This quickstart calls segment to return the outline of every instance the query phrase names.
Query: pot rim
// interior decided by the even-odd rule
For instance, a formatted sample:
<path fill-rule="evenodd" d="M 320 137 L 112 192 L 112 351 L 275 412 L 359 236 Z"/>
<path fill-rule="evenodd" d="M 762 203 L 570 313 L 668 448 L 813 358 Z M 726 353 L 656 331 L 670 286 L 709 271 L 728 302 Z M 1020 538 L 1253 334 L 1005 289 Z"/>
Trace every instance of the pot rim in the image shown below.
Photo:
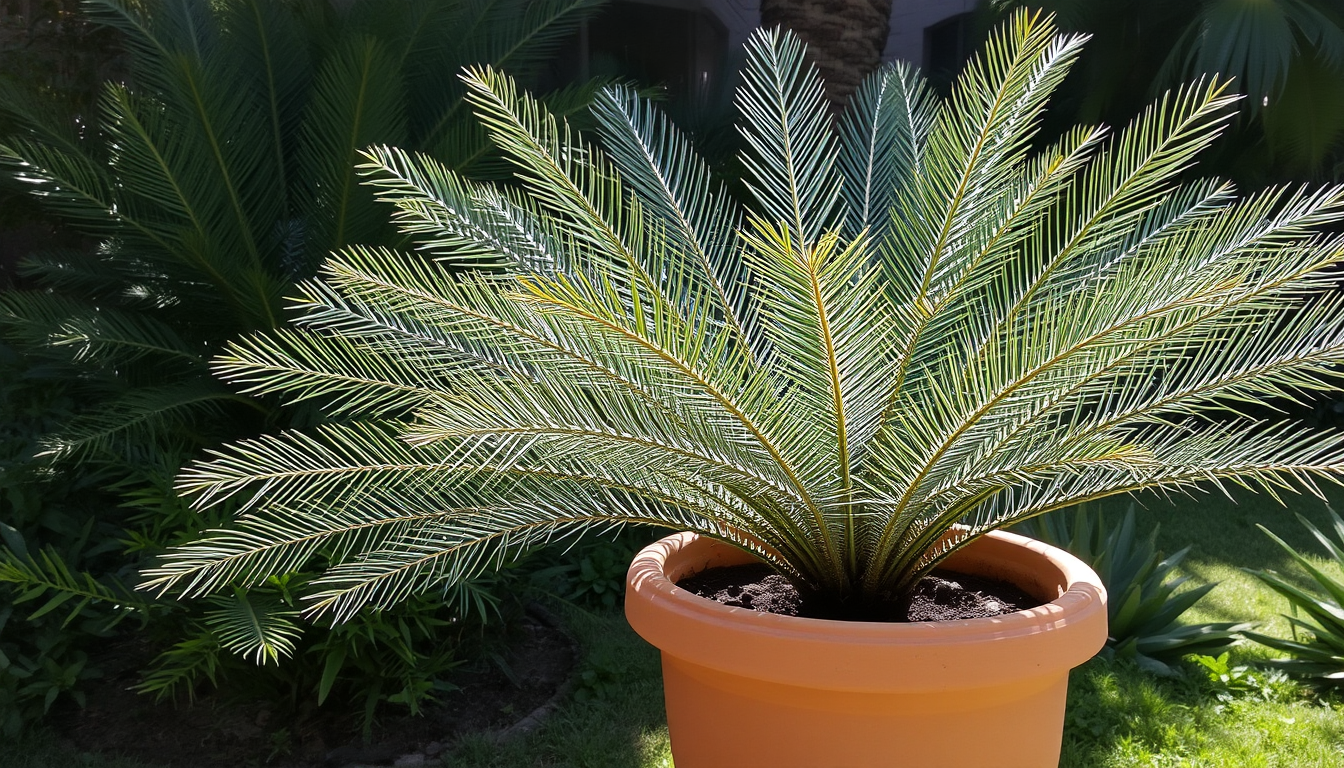
<path fill-rule="evenodd" d="M 995 617 L 935 622 L 865 622 L 791 617 L 724 605 L 679 588 L 665 573 L 670 559 L 674 567 L 704 558 L 704 567 L 746 562 L 742 551 L 722 542 L 690 533 L 674 534 L 651 544 L 635 557 L 627 576 L 626 614 L 634 630 L 669 657 L 736 675 L 808 687 L 871 691 L 928 690 L 999 684 L 1052 669 L 1064 672 L 1091 657 L 1105 642 L 1107 626 L 1105 589 L 1092 569 L 1065 551 L 1019 535 L 995 531 L 980 537 L 962 552 L 983 562 L 1015 561 L 1045 572 L 1044 583 L 1055 583 L 1060 595 L 1041 606 Z"/>
<path fill-rule="evenodd" d="M 693 613 L 705 621 L 757 624 L 772 631 L 812 635 L 819 631 L 827 634 L 876 635 L 889 640 L 894 634 L 904 641 L 918 642 L 931 632 L 943 636 L 940 642 L 947 642 L 947 637 L 991 631 L 997 636 L 1022 632 L 1030 634 L 1040 631 L 1040 620 L 1054 620 L 1094 606 L 1100 596 L 1104 601 L 1105 591 L 1099 579 L 1087 565 L 1067 551 L 1021 535 L 993 530 L 982 537 L 1026 548 L 1059 570 L 1068 588 L 1057 597 L 1036 607 L 990 617 L 942 621 L 896 622 L 835 620 L 781 615 L 726 605 L 697 595 L 679 587 L 665 575 L 663 567 L 669 557 L 701 540 L 718 541 L 690 532 L 682 532 L 659 540 L 641 550 L 635 557 L 629 570 L 628 580 L 638 593 L 652 588 L 660 597 L 672 600 L 678 609 Z"/>

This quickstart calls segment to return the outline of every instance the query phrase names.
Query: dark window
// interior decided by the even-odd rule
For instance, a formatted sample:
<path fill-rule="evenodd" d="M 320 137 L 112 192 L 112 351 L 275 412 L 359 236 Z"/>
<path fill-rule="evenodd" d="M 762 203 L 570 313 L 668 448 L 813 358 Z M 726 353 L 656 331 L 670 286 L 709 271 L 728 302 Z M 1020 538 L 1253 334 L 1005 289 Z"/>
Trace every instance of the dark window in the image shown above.
<path fill-rule="evenodd" d="M 955 78 L 970 57 L 972 50 L 972 13 L 962 13 L 948 18 L 925 29 L 924 36 L 924 69 L 931 79 L 938 81 L 946 81 Z"/>
<path fill-rule="evenodd" d="M 719 75 L 727 45 L 727 34 L 721 24 L 707 11 L 631 2 L 614 2 L 588 23 L 573 43 L 577 56 L 563 58 L 556 73 L 558 82 L 575 82 L 598 76 L 612 77 L 635 82 L 643 86 L 662 86 L 672 98 L 691 96 L 704 91 Z"/>

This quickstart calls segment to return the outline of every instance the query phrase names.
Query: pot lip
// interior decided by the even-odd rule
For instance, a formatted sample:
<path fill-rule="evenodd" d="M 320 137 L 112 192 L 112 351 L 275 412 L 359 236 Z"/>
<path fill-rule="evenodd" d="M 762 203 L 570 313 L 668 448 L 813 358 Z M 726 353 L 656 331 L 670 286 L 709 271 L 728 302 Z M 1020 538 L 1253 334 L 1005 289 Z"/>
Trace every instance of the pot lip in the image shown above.
<path fill-rule="evenodd" d="M 635 557 L 628 573 L 629 599 L 661 603 L 660 610 L 684 616 L 688 620 L 749 632 L 756 631 L 776 636 L 792 636 L 799 639 L 828 638 L 831 642 L 899 641 L 902 645 L 926 643 L 973 642 L 1036 634 L 1073 624 L 1091 613 L 1105 613 L 1105 589 L 1094 572 L 1078 558 L 1063 550 L 1018 534 L 992 530 L 979 538 L 997 545 L 1027 549 L 1044 564 L 1060 569 L 1067 587 L 1058 597 L 1037 607 L 991 617 L 943 621 L 901 622 L 850 621 L 789 616 L 724 605 L 680 588 L 665 575 L 664 562 L 675 553 L 703 540 L 723 546 L 731 546 L 688 531 L 668 536 L 644 548 Z"/>

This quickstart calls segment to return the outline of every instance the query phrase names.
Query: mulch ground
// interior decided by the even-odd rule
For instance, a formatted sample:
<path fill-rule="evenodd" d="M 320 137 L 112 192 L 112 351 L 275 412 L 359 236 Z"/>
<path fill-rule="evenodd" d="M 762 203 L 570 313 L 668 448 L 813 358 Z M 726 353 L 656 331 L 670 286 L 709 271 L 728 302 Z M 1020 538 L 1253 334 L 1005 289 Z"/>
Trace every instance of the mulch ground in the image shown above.
<path fill-rule="evenodd" d="M 359 716 L 349 712 L 337 714 L 319 709 L 300 719 L 279 717 L 260 704 L 226 701 L 217 694 L 198 697 L 194 703 L 155 702 L 153 697 L 131 691 L 145 662 L 144 651 L 129 643 L 112 646 L 96 660 L 104 675 L 87 689 L 86 707 L 68 711 L 57 721 L 60 732 L 83 751 L 131 757 L 164 768 L 239 768 L 243 766 L 270 766 L 276 768 L 314 768 L 331 766 L 391 764 L 397 758 L 418 753 L 432 756 L 465 734 L 504 731 L 550 699 L 568 680 L 575 661 L 572 641 L 552 623 L 528 616 L 519 622 L 501 656 L 512 675 L 505 675 L 498 663 L 483 660 L 460 668 L 451 680 L 460 689 L 440 695 L 440 702 L 416 717 L 404 715 L 380 717 L 369 742 L 361 738 Z"/>

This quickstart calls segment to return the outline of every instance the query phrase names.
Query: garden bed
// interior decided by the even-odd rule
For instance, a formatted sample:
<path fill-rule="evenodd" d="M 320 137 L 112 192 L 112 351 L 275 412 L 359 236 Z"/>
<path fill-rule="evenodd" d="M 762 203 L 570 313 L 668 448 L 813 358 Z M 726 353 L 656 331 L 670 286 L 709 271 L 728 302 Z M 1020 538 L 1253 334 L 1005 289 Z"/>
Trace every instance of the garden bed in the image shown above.
<path fill-rule="evenodd" d="M 571 639 L 552 623 L 529 615 L 522 620 L 497 658 L 479 660 L 451 678 L 458 689 L 440 695 L 441 702 L 418 717 L 407 715 L 379 718 L 368 742 L 361 738 L 360 716 L 348 711 L 337 716 L 310 706 L 291 716 L 271 711 L 266 704 L 231 701 L 218 694 L 202 695 L 193 704 L 175 706 L 131 691 L 149 653 L 131 642 L 116 645 L 94 660 L 105 674 L 88 689 L 86 707 L 67 711 L 57 722 L 58 731 L 82 752 L 123 755 L 154 765 L 224 768 L 260 764 L 282 768 L 384 764 L 419 753 L 432 758 L 466 734 L 496 737 L 546 703 L 570 678 L 575 658 Z"/>

